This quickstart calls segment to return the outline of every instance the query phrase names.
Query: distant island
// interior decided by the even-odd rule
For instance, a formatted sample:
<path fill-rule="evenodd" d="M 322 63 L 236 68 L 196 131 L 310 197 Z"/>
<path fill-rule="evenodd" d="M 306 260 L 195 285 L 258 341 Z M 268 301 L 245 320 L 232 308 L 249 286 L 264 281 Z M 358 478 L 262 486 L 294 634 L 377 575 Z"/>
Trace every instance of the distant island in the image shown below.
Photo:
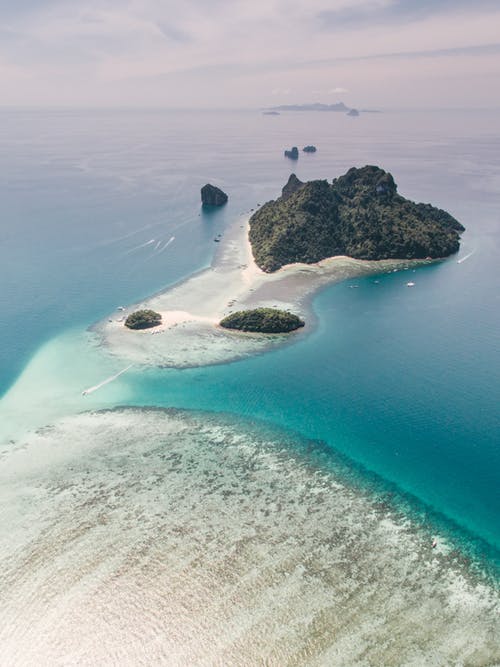
<path fill-rule="evenodd" d="M 288 333 L 304 326 L 306 324 L 298 316 L 286 311 L 273 308 L 262 308 L 239 311 L 227 316 L 220 322 L 220 326 L 226 328 L 246 332 L 273 333 Z"/>
<path fill-rule="evenodd" d="M 203 205 L 208 206 L 220 206 L 225 204 L 228 200 L 228 195 L 219 188 L 210 184 L 207 184 L 201 188 L 201 200 Z"/>
<path fill-rule="evenodd" d="M 262 111 L 263 115 L 267 115 L 274 116 L 280 115 L 281 114 L 277 111 L 273 111 L 271 110 L 269 111 Z"/>
<path fill-rule="evenodd" d="M 285 265 L 298 262 L 314 263 L 329 257 L 342 255 L 365 260 L 442 258 L 458 251 L 460 234 L 465 228 L 448 213 L 429 204 L 415 203 L 399 195 L 392 175 L 377 166 L 366 166 L 362 168 L 352 168 L 330 184 L 325 179 L 302 183 L 293 173 L 283 189 L 281 198 L 264 204 L 250 219 L 249 238 L 256 263 L 264 271 L 273 272 Z"/>
<path fill-rule="evenodd" d="M 150 309 L 142 309 L 144 310 L 139 310 L 132 313 L 128 316 L 124 323 L 127 328 L 136 330 L 149 328 L 157 326 L 162 323 L 162 315 Z"/>
<path fill-rule="evenodd" d="M 290 150 L 285 150 L 284 153 L 285 157 L 287 157 L 291 159 L 297 160 L 299 156 L 298 148 L 295 146 Z"/>
<path fill-rule="evenodd" d="M 306 104 L 284 105 L 273 107 L 268 110 L 277 112 L 284 111 L 314 111 L 337 112 L 347 112 L 351 109 L 342 102 L 331 104 L 314 103 Z"/>
<path fill-rule="evenodd" d="M 347 115 L 352 117 L 356 117 L 360 115 L 360 113 L 357 109 L 353 108 L 347 112 Z"/>
<path fill-rule="evenodd" d="M 308 145 L 302 148 L 303 152 L 309 153 L 313 153 L 317 151 L 317 148 L 313 145 Z"/>

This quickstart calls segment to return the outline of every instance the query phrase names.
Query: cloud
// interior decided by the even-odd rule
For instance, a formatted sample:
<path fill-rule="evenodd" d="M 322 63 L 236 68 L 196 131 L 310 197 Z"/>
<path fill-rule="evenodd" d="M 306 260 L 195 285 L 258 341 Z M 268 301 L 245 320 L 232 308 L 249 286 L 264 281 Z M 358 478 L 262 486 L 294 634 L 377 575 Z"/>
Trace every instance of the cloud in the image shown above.
<path fill-rule="evenodd" d="M 333 87 L 335 88 L 317 89 L 311 91 L 312 94 L 318 96 L 325 96 L 342 94 L 350 92 L 346 88 L 342 87 Z"/>
<path fill-rule="evenodd" d="M 374 104 L 366 95 L 377 89 L 390 100 L 396 88 L 389 90 L 383 84 L 389 61 L 414 60 L 413 71 L 422 73 L 419 86 L 432 85 L 433 75 L 428 59 L 446 61 L 452 77 L 453 60 L 470 63 L 470 70 L 494 69 L 498 51 L 499 0 L 387 0 L 273 0 L 250 3 L 246 0 L 183 0 L 84 0 L 23 0 L 17 3 L 0 0 L 1 50 L 0 82 L 4 104 L 32 100 L 49 104 L 66 103 L 62 95 L 87 99 L 89 104 L 122 103 L 138 100 L 137 90 L 140 86 L 142 104 L 178 101 L 180 105 L 265 104 L 265 98 L 295 94 L 306 97 L 312 93 L 327 96 L 346 94 L 349 89 L 329 82 L 347 82 L 362 104 Z M 26 84 L 26 75 L 39 82 L 39 90 Z M 405 70 L 400 65 L 399 80 L 404 82 Z M 492 89 L 485 91 L 485 99 L 493 95 Z M 359 63 L 367 63 L 365 73 Z M 423 84 L 426 72 L 429 84 Z M 447 95 L 443 88 L 438 95 Z"/>
<path fill-rule="evenodd" d="M 471 9 L 471 0 L 366 0 L 350 5 L 329 7 L 317 13 L 317 19 L 323 28 L 336 31 L 343 30 L 350 26 L 363 27 L 367 25 L 384 25 L 404 24 L 416 22 L 441 15 L 457 14 Z M 474 0 L 473 8 L 476 13 L 498 9 L 498 0 Z"/>

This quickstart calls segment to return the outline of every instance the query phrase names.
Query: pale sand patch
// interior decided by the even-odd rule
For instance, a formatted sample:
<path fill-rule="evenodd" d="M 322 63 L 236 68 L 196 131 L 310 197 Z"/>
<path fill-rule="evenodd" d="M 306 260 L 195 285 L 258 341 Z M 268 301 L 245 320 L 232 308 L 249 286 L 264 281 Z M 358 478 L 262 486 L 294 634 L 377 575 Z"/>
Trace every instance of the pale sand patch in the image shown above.
<path fill-rule="evenodd" d="M 160 325 L 144 330 L 140 331 L 140 333 L 147 334 L 159 333 L 179 324 L 190 322 L 205 322 L 211 324 L 217 324 L 217 320 L 215 318 L 205 317 L 193 314 L 186 311 L 174 310 L 168 311 L 161 311 L 162 321 Z"/>
<path fill-rule="evenodd" d="M 271 274 L 264 273 L 255 263 L 248 238 L 248 218 L 238 220 L 226 233 L 219 244 L 212 266 L 197 273 L 186 280 L 144 301 L 128 308 L 118 316 L 100 324 L 97 328 L 105 344 L 112 353 L 137 363 L 174 367 L 187 367 L 223 363 L 258 353 L 301 335 L 311 329 L 312 314 L 309 308 L 310 298 L 321 286 L 342 280 L 417 265 L 423 262 L 399 260 L 365 261 L 342 256 L 330 258 L 314 264 L 290 264 Z M 232 312 L 262 306 L 290 310 L 306 319 L 306 327 L 292 334 L 271 337 L 259 334 L 242 335 L 216 326 L 221 319 Z M 162 325 L 142 331 L 132 331 L 123 326 L 126 314 L 140 308 L 150 308 L 162 314 Z"/>

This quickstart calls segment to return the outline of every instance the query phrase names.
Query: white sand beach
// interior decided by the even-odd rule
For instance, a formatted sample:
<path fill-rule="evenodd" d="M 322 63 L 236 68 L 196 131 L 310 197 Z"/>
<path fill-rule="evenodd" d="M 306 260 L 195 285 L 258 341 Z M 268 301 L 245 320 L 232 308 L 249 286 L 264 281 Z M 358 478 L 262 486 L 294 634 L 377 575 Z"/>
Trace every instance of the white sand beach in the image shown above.
<path fill-rule="evenodd" d="M 169 367 L 188 367 L 223 363 L 245 357 L 284 343 L 310 331 L 314 319 L 309 308 L 310 298 L 321 286 L 346 279 L 417 265 L 423 261 L 394 260 L 364 261 L 342 256 L 329 258 L 315 264 L 290 264 L 271 274 L 263 272 L 255 263 L 248 238 L 248 216 L 236 221 L 222 237 L 211 267 L 195 274 L 186 280 L 144 301 L 110 316 L 108 320 L 96 326 L 109 352 L 134 362 Z M 278 308 L 291 311 L 303 317 L 306 322 L 305 328 L 288 335 L 274 335 L 252 334 L 230 331 L 217 326 L 221 319 L 232 312 L 261 306 Z M 150 308 L 162 314 L 162 322 L 159 326 L 139 331 L 129 329 L 123 325 L 127 314 L 141 308 Z"/>

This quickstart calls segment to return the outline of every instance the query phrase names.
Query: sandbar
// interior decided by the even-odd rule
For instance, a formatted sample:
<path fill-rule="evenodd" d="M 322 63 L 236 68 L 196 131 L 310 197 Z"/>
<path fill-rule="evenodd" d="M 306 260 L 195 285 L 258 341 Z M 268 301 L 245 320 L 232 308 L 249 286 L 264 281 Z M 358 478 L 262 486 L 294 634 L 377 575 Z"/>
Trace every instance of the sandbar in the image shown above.
<path fill-rule="evenodd" d="M 253 355 L 297 339 L 311 331 L 315 321 L 310 305 L 313 296 L 322 286 L 347 279 L 392 271 L 422 264 L 422 260 L 392 260 L 368 261 L 339 256 L 326 259 L 314 264 L 297 263 L 288 265 L 273 273 L 265 273 L 255 263 L 248 238 L 249 216 L 235 220 L 221 239 L 213 259 L 211 266 L 151 297 L 114 314 L 95 327 L 108 351 L 134 363 L 181 368 L 225 363 Z M 307 325 L 299 331 L 283 335 L 249 334 L 222 329 L 218 324 L 222 318 L 235 311 L 263 306 L 289 310 L 305 319 Z M 150 308 L 162 314 L 162 322 L 159 326 L 140 331 L 130 330 L 123 325 L 127 314 L 141 308 Z"/>

